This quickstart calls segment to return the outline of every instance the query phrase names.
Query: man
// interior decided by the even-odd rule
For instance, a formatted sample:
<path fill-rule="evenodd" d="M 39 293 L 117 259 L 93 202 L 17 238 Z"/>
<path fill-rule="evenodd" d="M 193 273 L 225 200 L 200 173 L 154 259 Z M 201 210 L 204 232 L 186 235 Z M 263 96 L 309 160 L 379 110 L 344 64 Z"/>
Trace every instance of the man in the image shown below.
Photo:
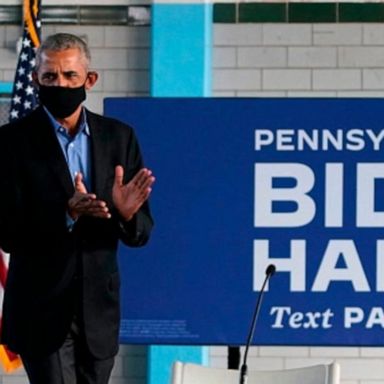
<path fill-rule="evenodd" d="M 133 130 L 120 122 L 91 113 L 82 106 L 86 93 L 97 82 L 98 74 L 89 70 L 90 56 L 88 48 L 82 40 L 72 34 L 57 34 L 47 38 L 37 52 L 36 67 L 33 77 L 37 85 L 42 106 L 26 117 L 0 128 L 0 246 L 11 254 L 3 308 L 1 342 L 21 356 L 31 384 L 104 384 L 108 382 L 118 348 L 119 314 L 119 277 L 116 254 L 119 239 L 129 246 L 143 246 L 147 241 L 153 224 L 147 202 L 154 179 L 150 170 L 143 168 L 140 152 Z"/>

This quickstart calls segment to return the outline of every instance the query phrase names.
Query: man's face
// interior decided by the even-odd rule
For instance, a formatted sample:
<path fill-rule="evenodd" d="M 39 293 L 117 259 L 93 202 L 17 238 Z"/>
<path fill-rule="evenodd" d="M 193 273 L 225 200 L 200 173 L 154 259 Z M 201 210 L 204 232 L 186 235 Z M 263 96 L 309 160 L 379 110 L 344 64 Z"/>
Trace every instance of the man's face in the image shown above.
<path fill-rule="evenodd" d="M 40 67 L 35 75 L 35 80 L 37 80 L 39 84 L 47 86 L 58 86 L 74 88 L 82 86 L 85 82 L 85 88 L 90 89 L 93 84 L 90 84 L 86 60 L 79 49 L 75 48 L 72 48 L 59 51 L 47 50 L 42 52 Z"/>

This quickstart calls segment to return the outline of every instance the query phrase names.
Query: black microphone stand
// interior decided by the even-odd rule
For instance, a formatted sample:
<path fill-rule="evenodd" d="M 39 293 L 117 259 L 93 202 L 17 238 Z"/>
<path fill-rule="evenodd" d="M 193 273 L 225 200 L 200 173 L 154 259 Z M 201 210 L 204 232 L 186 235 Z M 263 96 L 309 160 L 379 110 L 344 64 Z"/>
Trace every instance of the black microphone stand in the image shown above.
<path fill-rule="evenodd" d="M 245 351 L 243 361 L 240 372 L 240 384 L 246 384 L 247 380 L 248 367 L 247 366 L 247 358 L 250 345 L 253 339 L 254 334 L 257 321 L 266 285 L 271 276 L 275 273 L 276 269 L 275 265 L 271 264 L 266 268 L 266 276 L 263 283 L 258 297 L 253 316 L 251 324 L 251 328 L 248 337 Z"/>

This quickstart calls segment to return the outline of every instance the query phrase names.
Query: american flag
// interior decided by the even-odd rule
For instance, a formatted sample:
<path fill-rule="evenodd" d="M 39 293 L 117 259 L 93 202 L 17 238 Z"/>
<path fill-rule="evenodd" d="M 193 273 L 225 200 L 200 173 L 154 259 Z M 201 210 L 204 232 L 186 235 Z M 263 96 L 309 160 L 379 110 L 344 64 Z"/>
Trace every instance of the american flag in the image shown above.
<path fill-rule="evenodd" d="M 32 76 L 32 72 L 35 66 L 35 62 L 36 50 L 40 44 L 40 31 L 41 27 L 40 16 L 40 10 L 41 0 L 23 0 L 24 28 L 14 83 L 9 120 L 11 121 L 19 119 L 33 110 L 38 104 L 38 100 L 36 90 L 33 84 Z M 16 369 L 22 365 L 21 359 L 4 345 L 0 345 L 0 360 L 6 372 L 10 372 Z M 9 255 L 0 249 L 0 305 L 2 306 L 5 285 L 7 276 Z"/>
<path fill-rule="evenodd" d="M 5 372 L 11 372 L 16 369 L 19 368 L 22 364 L 21 360 L 19 356 L 12 352 L 4 345 L 0 345 L 0 361 L 2 365 Z M 7 275 L 9 255 L 5 253 L 0 249 L 0 285 L 1 283 L 0 292 L 0 298 L 2 303 L 4 293 L 4 289 Z"/>
<path fill-rule="evenodd" d="M 9 120 L 11 121 L 19 119 L 33 110 L 38 104 L 37 92 L 32 79 L 32 72 L 35 66 L 35 62 L 36 50 L 40 44 L 40 31 L 41 27 L 40 14 L 40 0 L 24 0 L 23 4 L 24 16 L 24 31 L 20 43 L 20 50 L 13 88 Z"/>

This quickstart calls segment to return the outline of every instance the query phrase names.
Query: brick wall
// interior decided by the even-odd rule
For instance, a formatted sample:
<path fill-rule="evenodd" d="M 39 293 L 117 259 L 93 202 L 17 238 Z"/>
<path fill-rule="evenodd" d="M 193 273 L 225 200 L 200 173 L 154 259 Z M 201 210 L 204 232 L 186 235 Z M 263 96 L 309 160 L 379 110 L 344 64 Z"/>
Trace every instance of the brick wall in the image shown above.
<path fill-rule="evenodd" d="M 363 23 L 343 24 L 273 23 L 216 23 L 214 28 L 213 73 L 213 96 L 288 97 L 382 97 L 384 93 L 384 25 Z M 340 361 L 342 384 L 384 384 L 384 348 L 352 348 L 272 347 L 253 347 L 249 355 L 249 370 L 288 368 L 335 360 Z M 212 347 L 210 351 L 211 365 L 219 367 L 227 367 L 227 347 Z"/>
<path fill-rule="evenodd" d="M 290 24 L 286 23 L 266 24 L 243 24 L 215 24 L 214 28 L 213 77 L 213 95 L 218 96 L 293 96 L 316 97 L 320 96 L 343 97 L 382 97 L 384 89 L 384 24 Z"/>
<path fill-rule="evenodd" d="M 336 24 L 241 23 L 218 24 L 214 25 L 213 76 L 213 96 L 259 96 L 263 97 L 284 96 L 290 97 L 299 96 L 311 97 L 324 96 L 338 97 L 343 96 L 382 97 L 384 89 L 384 25 L 368 23 Z M 90 108 L 98 112 L 102 112 L 102 99 L 107 96 L 143 96 L 149 94 L 149 69 L 150 27 L 104 26 L 59 26 L 51 25 L 44 28 L 44 35 L 59 31 L 68 31 L 79 34 L 87 39 L 93 51 L 93 66 L 100 74 L 100 79 L 86 102 Z M 384 348 L 322 348 L 300 347 L 253 347 L 250 353 L 249 369 L 268 369 L 298 366 L 336 359 L 341 363 L 342 375 L 342 384 L 384 384 Z M 110 384 L 146 384 L 146 347 L 121 346 Z M 20 28 L 12 25 L 0 26 L 0 81 L 12 81 L 17 57 L 15 49 L 16 42 L 20 35 Z M 213 346 L 210 350 L 211 365 L 225 367 L 227 363 L 227 348 Z M 11 375 L 0 375 L 0 384 L 27 384 L 25 376 L 21 370 Z"/>
<path fill-rule="evenodd" d="M 86 105 L 96 112 L 101 113 L 103 109 L 103 101 L 104 97 L 127 96 L 145 96 L 149 94 L 149 57 L 150 31 L 148 26 L 100 26 L 62 25 L 58 26 L 48 25 L 43 28 L 43 37 L 56 32 L 68 32 L 77 34 L 87 40 L 91 49 L 92 59 L 92 68 L 99 72 L 99 79 L 92 91 L 88 94 Z M 20 27 L 12 25 L 0 26 L 0 81 L 13 82 L 17 59 L 16 44 L 21 32 Z"/>

